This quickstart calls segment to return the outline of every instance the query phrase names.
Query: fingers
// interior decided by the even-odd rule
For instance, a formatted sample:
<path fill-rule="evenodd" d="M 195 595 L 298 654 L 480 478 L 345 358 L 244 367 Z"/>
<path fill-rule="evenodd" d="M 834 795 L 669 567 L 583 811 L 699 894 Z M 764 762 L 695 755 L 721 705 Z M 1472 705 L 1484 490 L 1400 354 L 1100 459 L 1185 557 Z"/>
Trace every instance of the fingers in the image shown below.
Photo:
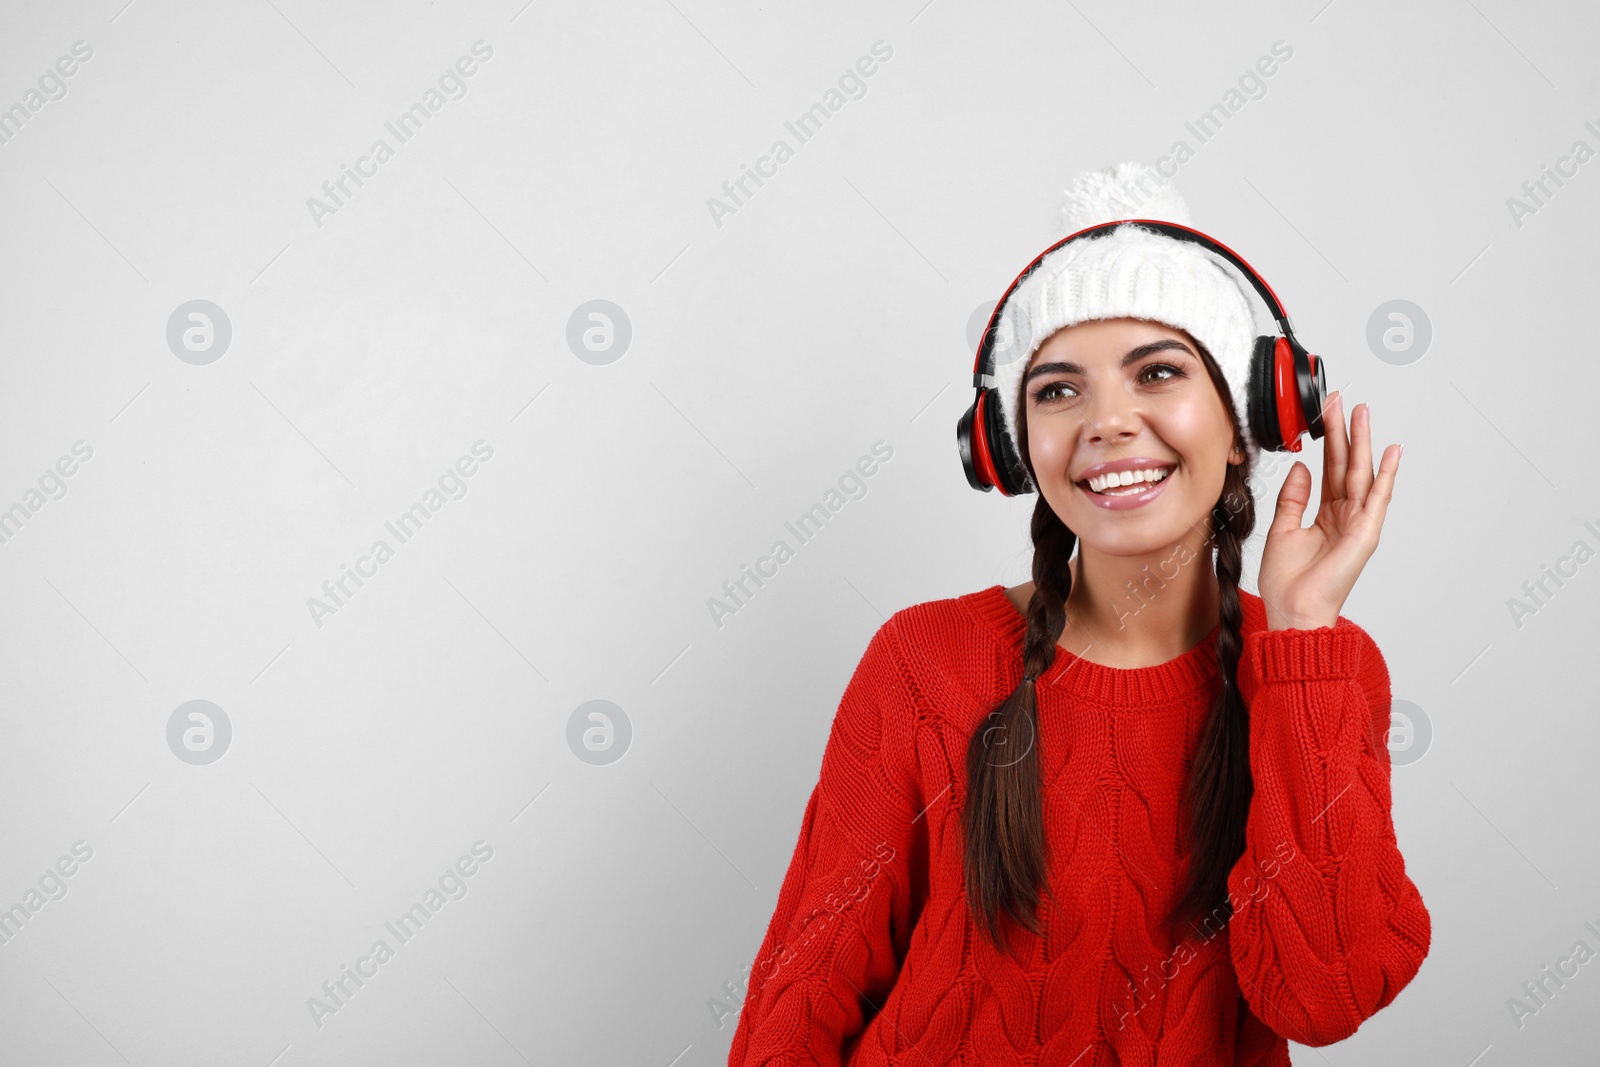
<path fill-rule="evenodd" d="M 1351 441 L 1344 495 L 1359 504 L 1363 502 L 1373 483 L 1370 412 L 1370 404 L 1364 403 L 1357 406 L 1352 413 L 1351 424 Z"/>
<path fill-rule="evenodd" d="M 1329 399 L 1323 415 L 1324 430 L 1324 466 L 1320 501 L 1325 504 L 1344 495 L 1348 447 L 1345 431 L 1342 391 L 1336 391 Z"/>
<path fill-rule="evenodd" d="M 1393 488 L 1399 465 L 1403 446 L 1397 444 L 1388 446 L 1382 455 L 1379 470 L 1365 498 L 1363 508 L 1370 516 L 1370 528 L 1374 540 L 1378 536 L 1393 494 Z"/>
<path fill-rule="evenodd" d="M 1297 459 L 1292 466 L 1279 492 L 1274 515 L 1268 535 L 1285 531 L 1293 532 L 1302 528 L 1304 512 L 1309 501 L 1311 481 L 1310 469 Z"/>

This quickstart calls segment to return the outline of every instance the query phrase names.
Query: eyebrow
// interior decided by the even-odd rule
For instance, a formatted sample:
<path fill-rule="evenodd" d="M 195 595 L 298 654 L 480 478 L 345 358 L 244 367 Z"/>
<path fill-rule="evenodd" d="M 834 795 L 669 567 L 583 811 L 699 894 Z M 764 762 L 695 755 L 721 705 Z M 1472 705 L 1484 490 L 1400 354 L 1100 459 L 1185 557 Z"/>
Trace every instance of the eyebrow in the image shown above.
<path fill-rule="evenodd" d="M 1147 356 L 1159 351 L 1174 350 L 1182 351 L 1193 357 L 1196 353 L 1181 341 L 1168 338 L 1140 345 L 1130 350 L 1120 359 L 1119 367 L 1125 367 Z M 1038 376 L 1053 373 L 1076 374 L 1080 375 L 1085 373 L 1082 365 L 1069 361 L 1054 361 L 1039 364 L 1029 370 L 1022 381 L 1024 385 Z"/>

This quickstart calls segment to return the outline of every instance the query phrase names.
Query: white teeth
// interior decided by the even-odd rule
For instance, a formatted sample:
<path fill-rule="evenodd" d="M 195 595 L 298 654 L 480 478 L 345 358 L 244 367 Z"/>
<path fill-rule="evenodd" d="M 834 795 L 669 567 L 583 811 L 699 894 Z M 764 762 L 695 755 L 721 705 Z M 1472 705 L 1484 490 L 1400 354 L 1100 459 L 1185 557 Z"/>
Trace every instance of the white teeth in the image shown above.
<path fill-rule="evenodd" d="M 1172 468 L 1127 470 L 1097 476 L 1089 479 L 1088 484 L 1091 491 L 1098 493 L 1112 487 L 1132 485 L 1136 483 L 1155 483 L 1161 481 L 1170 473 Z"/>

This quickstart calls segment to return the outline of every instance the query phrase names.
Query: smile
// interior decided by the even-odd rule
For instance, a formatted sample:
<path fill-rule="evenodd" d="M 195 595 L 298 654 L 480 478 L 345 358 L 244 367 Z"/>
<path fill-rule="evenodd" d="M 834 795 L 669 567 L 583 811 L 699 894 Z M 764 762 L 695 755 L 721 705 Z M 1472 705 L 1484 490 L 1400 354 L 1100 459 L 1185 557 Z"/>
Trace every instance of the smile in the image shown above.
<path fill-rule="evenodd" d="M 1096 504 L 1109 510 L 1124 510 L 1140 507 L 1153 501 L 1161 494 L 1175 467 L 1161 466 L 1102 473 L 1075 483 Z"/>

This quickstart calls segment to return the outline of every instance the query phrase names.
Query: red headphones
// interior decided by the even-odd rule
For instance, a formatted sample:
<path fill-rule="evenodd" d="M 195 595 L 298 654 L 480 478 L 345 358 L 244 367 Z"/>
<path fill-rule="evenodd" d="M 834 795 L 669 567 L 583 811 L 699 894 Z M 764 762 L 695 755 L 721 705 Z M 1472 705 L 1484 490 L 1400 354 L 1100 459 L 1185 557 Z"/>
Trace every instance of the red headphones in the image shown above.
<path fill-rule="evenodd" d="M 985 492 L 997 487 L 1007 497 L 1035 491 L 1020 455 L 1007 436 L 999 396 L 988 383 L 994 380 L 993 364 L 997 321 L 1013 291 L 1052 252 L 1073 240 L 1097 238 L 1128 222 L 1179 240 L 1194 243 L 1222 256 L 1238 267 L 1267 305 L 1279 327 L 1282 336 L 1259 335 L 1254 341 L 1247 398 L 1250 434 L 1264 451 L 1301 451 L 1300 435 L 1309 432 L 1314 439 L 1324 436 L 1322 412 L 1327 397 L 1322 359 L 1306 350 L 1294 336 L 1287 314 L 1269 286 L 1240 256 L 1210 236 L 1189 227 L 1160 220 L 1124 219 L 1091 226 L 1065 237 L 1041 253 L 1021 272 L 997 303 L 983 335 L 974 366 L 975 400 L 957 422 L 958 447 L 968 482 L 974 488 Z"/>

